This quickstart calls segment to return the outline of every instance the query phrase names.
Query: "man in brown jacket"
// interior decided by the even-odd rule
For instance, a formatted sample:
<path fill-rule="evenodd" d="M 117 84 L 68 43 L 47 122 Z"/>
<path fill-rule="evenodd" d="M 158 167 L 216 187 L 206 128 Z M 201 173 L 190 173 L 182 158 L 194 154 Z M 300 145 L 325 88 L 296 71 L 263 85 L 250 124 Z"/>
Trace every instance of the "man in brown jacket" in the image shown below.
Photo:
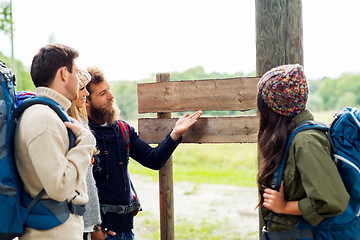
<path fill-rule="evenodd" d="M 95 140 L 90 131 L 84 128 L 76 121 L 64 123 L 50 107 L 38 104 L 27 108 L 20 119 L 15 135 L 15 158 L 19 173 L 24 183 L 25 190 L 33 199 L 43 188 L 46 192 L 42 199 L 53 199 L 59 201 L 70 201 L 78 205 L 85 204 L 88 199 L 85 181 L 86 172 L 90 162 L 92 152 L 95 146 Z M 59 104 L 66 110 L 70 107 L 71 101 L 76 99 L 78 92 L 78 80 L 77 76 L 78 68 L 75 60 L 78 56 L 78 52 L 70 47 L 58 44 L 44 46 L 34 57 L 31 68 L 31 76 L 36 88 L 36 96 L 46 96 Z M 81 216 L 72 213 L 65 223 L 48 230 L 39 230 L 27 227 L 20 239 L 47 239 L 81 240 L 83 235 L 83 220 Z M 67 128 L 71 129 L 76 137 L 75 146 L 69 150 L 69 141 Z"/>

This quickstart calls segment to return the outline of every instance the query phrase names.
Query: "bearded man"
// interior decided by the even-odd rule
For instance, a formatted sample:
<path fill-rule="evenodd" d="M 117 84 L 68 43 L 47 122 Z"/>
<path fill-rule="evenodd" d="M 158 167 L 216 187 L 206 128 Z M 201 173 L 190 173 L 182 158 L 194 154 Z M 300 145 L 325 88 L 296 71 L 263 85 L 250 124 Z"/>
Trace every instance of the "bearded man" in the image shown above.
<path fill-rule="evenodd" d="M 188 130 L 198 120 L 203 111 L 199 111 L 191 115 L 187 114 L 179 119 L 176 123 L 173 129 L 157 147 L 153 148 L 140 139 L 134 128 L 125 122 L 129 137 L 130 142 L 129 147 L 124 138 L 122 131 L 121 122 L 118 121 L 120 112 L 114 102 L 114 97 L 110 89 L 110 86 L 101 70 L 95 66 L 87 69 L 91 76 L 91 80 L 86 87 L 90 95 L 87 98 L 86 106 L 89 119 L 89 125 L 95 136 L 99 153 L 96 157 L 99 160 L 94 162 L 94 176 L 98 189 L 102 220 L 101 228 L 106 231 L 112 231 L 108 234 L 106 239 L 126 240 L 130 239 L 134 239 L 133 228 L 133 220 L 134 212 L 138 209 L 133 209 L 134 204 L 132 204 L 135 200 L 132 193 L 130 176 L 128 170 L 129 156 L 144 166 L 158 171 L 167 161 L 180 142 L 182 134 Z"/>

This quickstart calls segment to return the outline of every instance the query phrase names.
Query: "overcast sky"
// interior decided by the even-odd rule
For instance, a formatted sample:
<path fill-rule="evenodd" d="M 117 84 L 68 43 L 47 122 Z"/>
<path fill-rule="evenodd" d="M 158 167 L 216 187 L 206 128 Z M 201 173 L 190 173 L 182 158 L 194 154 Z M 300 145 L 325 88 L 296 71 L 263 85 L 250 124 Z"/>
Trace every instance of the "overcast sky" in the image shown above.
<path fill-rule="evenodd" d="M 102 68 L 109 80 L 136 80 L 149 77 L 152 73 L 177 71 L 181 72 L 196 66 L 203 66 L 206 72 L 249 73 L 256 70 L 255 29 L 255 0 L 125 0 L 63 0 L 59 1 L 37 0 L 13 0 L 13 14 L 15 25 L 14 42 L 16 58 L 22 60 L 26 66 L 30 66 L 32 58 L 41 47 L 52 41 L 62 43 L 75 48 L 80 52 L 79 62 L 84 66 L 98 65 Z M 360 72 L 360 0 L 303 0 L 304 56 L 305 73 L 309 79 L 321 78 L 325 76 L 336 77 L 345 72 Z M 0 50 L 9 57 L 11 47 L 9 37 L 0 33 Z"/>

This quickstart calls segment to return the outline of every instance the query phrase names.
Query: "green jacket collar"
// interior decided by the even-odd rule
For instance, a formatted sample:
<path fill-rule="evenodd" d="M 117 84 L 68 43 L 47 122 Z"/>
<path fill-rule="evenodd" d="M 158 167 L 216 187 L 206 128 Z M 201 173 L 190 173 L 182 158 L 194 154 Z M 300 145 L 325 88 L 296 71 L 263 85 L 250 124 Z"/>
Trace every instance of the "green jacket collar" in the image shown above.
<path fill-rule="evenodd" d="M 294 117 L 292 124 L 290 125 L 290 129 L 293 129 L 294 128 L 299 124 L 304 121 L 310 120 L 314 120 L 314 116 L 313 115 L 310 111 L 306 109 L 307 110 L 305 110 L 301 113 Z"/>

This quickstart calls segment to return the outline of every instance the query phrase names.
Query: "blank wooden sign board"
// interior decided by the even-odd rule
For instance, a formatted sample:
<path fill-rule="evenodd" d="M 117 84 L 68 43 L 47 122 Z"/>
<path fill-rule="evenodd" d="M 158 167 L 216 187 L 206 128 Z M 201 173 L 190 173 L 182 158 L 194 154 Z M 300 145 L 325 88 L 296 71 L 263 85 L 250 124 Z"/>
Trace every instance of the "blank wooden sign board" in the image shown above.
<path fill-rule="evenodd" d="M 256 109 L 256 89 L 259 78 L 251 77 L 242 77 L 238 78 L 204 80 L 182 81 L 175 81 L 156 83 L 138 84 L 137 92 L 138 96 L 138 113 L 165 113 L 202 110 L 205 111 L 244 111 Z M 194 126 L 190 131 L 184 134 L 182 142 L 187 143 L 253 143 L 257 141 L 258 121 L 257 116 L 237 116 L 235 117 L 202 117 Z M 157 143 L 161 142 L 174 125 L 177 119 L 168 119 L 140 118 L 138 122 L 140 138 L 149 143 Z"/>
<path fill-rule="evenodd" d="M 138 131 L 141 139 L 149 143 L 160 143 L 165 137 L 167 133 L 171 131 L 177 119 L 171 117 L 171 112 L 187 112 L 200 110 L 205 111 L 247 111 L 252 109 L 256 109 L 256 104 L 257 84 L 260 78 L 252 77 L 244 77 L 224 79 L 199 80 L 185 81 L 170 81 L 170 74 L 156 74 L 157 82 L 155 83 L 138 84 L 137 88 L 138 102 L 138 113 L 157 113 L 158 118 L 140 118 L 138 121 Z M 187 132 L 183 136 L 182 143 L 256 143 L 257 139 L 258 125 L 258 116 L 252 116 L 201 117 L 195 125 Z M 174 212 L 172 158 L 171 158 L 159 172 L 160 212 L 160 236 L 162 240 L 170 240 L 174 239 Z"/>

